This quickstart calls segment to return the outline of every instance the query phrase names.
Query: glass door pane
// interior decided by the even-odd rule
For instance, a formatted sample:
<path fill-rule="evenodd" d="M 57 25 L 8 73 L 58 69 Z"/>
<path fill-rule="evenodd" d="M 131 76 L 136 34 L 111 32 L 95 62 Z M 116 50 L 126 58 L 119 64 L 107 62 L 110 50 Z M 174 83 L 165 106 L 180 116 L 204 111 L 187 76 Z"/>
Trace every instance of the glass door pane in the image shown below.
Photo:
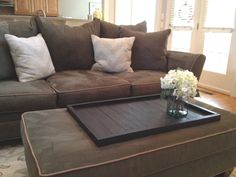
<path fill-rule="evenodd" d="M 181 51 L 188 52 L 190 51 L 191 41 L 192 32 L 190 31 L 172 31 L 172 38 L 171 49 L 177 51 Z"/>
<path fill-rule="evenodd" d="M 172 3 L 171 13 L 170 26 L 172 28 L 171 41 L 170 48 L 171 50 L 189 52 L 191 47 L 192 31 L 194 26 L 194 22 L 195 0 L 173 0 Z"/>
<path fill-rule="evenodd" d="M 232 31 L 234 27 L 234 17 L 236 6 L 236 0 L 205 0 L 205 5 L 204 24 L 203 29 L 204 37 L 203 52 L 206 56 L 206 61 L 204 66 L 204 70 L 221 74 L 226 74 L 227 72 L 229 53 L 231 43 Z"/>

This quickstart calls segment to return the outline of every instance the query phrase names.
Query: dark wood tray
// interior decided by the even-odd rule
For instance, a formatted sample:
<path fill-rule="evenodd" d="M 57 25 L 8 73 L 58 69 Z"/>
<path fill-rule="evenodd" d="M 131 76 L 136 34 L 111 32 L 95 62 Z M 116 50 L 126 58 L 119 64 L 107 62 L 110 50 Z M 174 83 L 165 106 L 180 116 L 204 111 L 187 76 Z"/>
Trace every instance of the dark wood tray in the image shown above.
<path fill-rule="evenodd" d="M 206 109 L 193 104 L 188 104 L 188 115 L 184 118 L 175 118 L 171 117 L 166 114 L 166 100 L 160 99 L 160 95 L 150 95 L 152 96 L 138 97 L 133 97 L 122 99 L 117 99 L 102 101 L 92 102 L 70 105 L 67 106 L 69 111 L 82 128 L 85 130 L 97 146 L 101 146 L 124 141 L 145 136 L 178 129 L 193 126 L 210 122 L 220 120 L 220 114 Z"/>

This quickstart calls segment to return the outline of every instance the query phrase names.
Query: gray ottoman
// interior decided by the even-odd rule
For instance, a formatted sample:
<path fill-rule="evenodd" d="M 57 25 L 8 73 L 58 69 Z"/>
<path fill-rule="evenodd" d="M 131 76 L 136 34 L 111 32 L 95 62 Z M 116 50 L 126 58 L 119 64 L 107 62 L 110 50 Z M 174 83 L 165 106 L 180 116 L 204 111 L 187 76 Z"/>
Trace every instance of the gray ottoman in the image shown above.
<path fill-rule="evenodd" d="M 60 109 L 30 112 L 23 114 L 21 128 L 22 137 L 25 149 L 26 161 L 30 177 L 52 176 L 61 177 L 191 177 L 212 177 L 236 166 L 236 116 L 235 114 L 204 105 L 211 110 L 218 112 L 222 115 L 220 121 L 194 127 L 177 130 L 124 142 L 101 147 L 97 147 L 83 130 L 65 109 Z M 195 102 L 202 106 L 203 103 Z"/>

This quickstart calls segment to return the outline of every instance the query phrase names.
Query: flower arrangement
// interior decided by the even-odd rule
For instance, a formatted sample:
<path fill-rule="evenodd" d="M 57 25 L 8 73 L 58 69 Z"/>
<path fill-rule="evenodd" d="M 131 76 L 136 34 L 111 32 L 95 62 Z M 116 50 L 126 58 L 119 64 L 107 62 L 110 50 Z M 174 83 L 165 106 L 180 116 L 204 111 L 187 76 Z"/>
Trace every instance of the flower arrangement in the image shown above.
<path fill-rule="evenodd" d="M 166 97 L 168 97 L 167 102 L 167 114 L 173 117 L 177 118 L 186 117 L 188 113 L 188 109 L 185 105 L 185 101 L 189 100 L 188 99 L 188 98 L 196 96 L 197 92 L 197 83 L 198 83 L 197 79 L 192 72 L 191 72 L 187 70 L 182 70 L 178 69 L 176 70 L 170 70 L 167 75 L 163 78 L 161 78 L 161 87 L 162 89 L 161 96 Z"/>
<path fill-rule="evenodd" d="M 166 74 L 164 78 L 161 78 L 161 82 L 162 94 L 164 96 L 176 96 L 176 99 L 180 98 L 184 100 L 188 99 L 190 97 L 195 97 L 197 93 L 197 85 L 198 81 L 197 79 L 191 71 L 178 69 L 176 70 L 170 70 L 167 75 Z"/>

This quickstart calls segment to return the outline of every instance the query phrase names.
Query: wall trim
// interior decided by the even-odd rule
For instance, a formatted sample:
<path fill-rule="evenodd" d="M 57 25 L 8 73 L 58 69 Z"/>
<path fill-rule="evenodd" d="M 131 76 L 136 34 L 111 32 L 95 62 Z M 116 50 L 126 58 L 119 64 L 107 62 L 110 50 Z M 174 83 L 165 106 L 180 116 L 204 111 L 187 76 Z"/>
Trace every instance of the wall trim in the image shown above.
<path fill-rule="evenodd" d="M 207 84 L 199 83 L 198 82 L 198 87 L 203 88 L 217 92 L 227 95 L 230 95 L 230 91 L 215 87 Z"/>

